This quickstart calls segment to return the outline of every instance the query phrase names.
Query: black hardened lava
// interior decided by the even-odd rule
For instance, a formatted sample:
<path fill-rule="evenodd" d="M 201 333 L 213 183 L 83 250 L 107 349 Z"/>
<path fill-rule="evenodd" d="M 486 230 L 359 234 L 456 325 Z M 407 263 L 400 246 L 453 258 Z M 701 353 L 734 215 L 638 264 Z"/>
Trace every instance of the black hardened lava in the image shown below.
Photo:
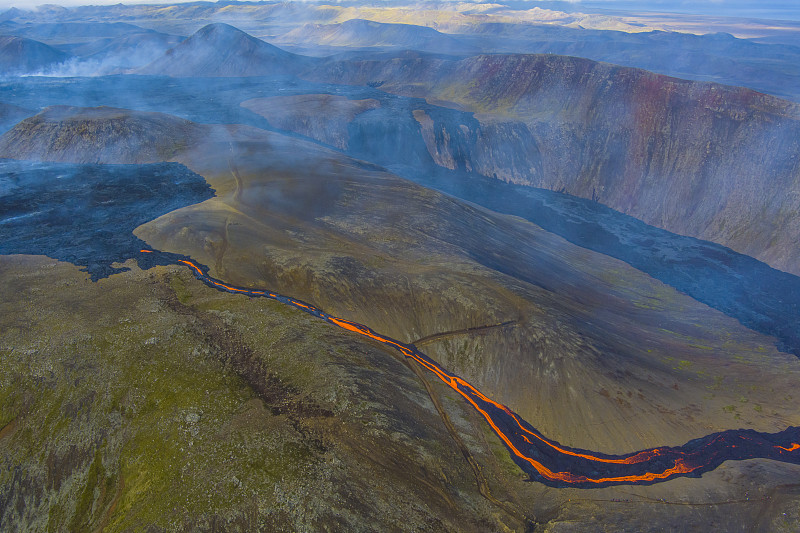
<path fill-rule="evenodd" d="M 376 332 L 364 325 L 330 315 L 310 304 L 265 290 L 243 288 L 224 283 L 209 276 L 207 268 L 189 259 L 156 251 L 142 249 L 142 261 L 162 263 L 176 262 L 191 268 L 196 277 L 212 288 L 235 294 L 272 299 L 302 310 L 331 324 L 379 342 L 401 352 L 404 356 L 417 362 L 462 396 L 473 408 L 477 410 L 507 447 L 513 460 L 534 480 L 555 487 L 593 488 L 624 484 L 652 484 L 679 477 L 697 477 L 716 468 L 725 461 L 764 458 L 800 465 L 800 427 L 790 427 L 778 433 L 764 433 L 746 429 L 724 431 L 696 439 L 677 447 L 660 447 L 622 455 L 611 455 L 565 446 L 544 436 L 510 409 L 486 396 L 468 382 L 444 369 L 411 344 L 406 344 Z"/>
<path fill-rule="evenodd" d="M 94 281 L 125 269 L 111 266 L 139 256 L 139 250 L 146 244 L 133 235 L 133 230 L 140 225 L 179 208 L 198 203 L 213 196 L 213 191 L 203 177 L 176 163 L 129 165 L 45 163 L 8 160 L 0 160 L 0 254 L 22 254 L 43 255 L 85 267 Z M 175 263 L 162 257 L 149 259 Z"/>

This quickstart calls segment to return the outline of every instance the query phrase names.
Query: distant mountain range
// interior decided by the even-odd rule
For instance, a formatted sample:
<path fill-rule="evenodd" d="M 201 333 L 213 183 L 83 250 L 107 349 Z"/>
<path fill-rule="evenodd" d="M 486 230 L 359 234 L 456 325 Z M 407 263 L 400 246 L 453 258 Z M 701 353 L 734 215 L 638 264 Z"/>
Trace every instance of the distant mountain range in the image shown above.
<path fill-rule="evenodd" d="M 468 43 L 464 40 L 439 32 L 431 28 L 406 24 L 383 23 L 358 19 L 354 19 L 336 24 L 306 24 L 279 37 L 275 42 L 281 44 L 289 44 L 297 46 L 313 56 L 338 51 L 342 48 L 351 49 L 384 50 L 404 49 L 465 56 L 480 53 L 482 48 Z"/>
<path fill-rule="evenodd" d="M 113 38 L 136 33 L 154 33 L 156 32 L 132 24 L 119 22 L 57 22 L 31 23 L 21 24 L 8 21 L 0 23 L 0 32 L 7 34 L 21 36 L 55 45 L 56 44 L 82 42 L 91 42 L 101 38 Z"/>
<path fill-rule="evenodd" d="M 126 23 L 32 23 L 21 24 L 11 21 L 0 22 L 0 35 L 5 34 L 3 48 L 4 63 L 1 69 L 21 73 L 44 73 L 49 75 L 74 76 L 111 74 L 146 65 L 182 41 L 183 37 L 163 33 Z"/>
<path fill-rule="evenodd" d="M 85 43 L 93 36 L 99 38 L 118 37 L 127 33 L 156 31 L 172 35 L 189 35 L 208 23 L 228 22 L 258 37 L 302 54 L 323 55 L 356 50 L 396 50 L 401 48 L 463 56 L 478 53 L 549 53 L 570 55 L 650 70 L 655 72 L 690 79 L 744 86 L 800 102 L 800 27 L 796 23 L 750 19 L 702 19 L 701 23 L 665 15 L 617 12 L 581 14 L 587 3 L 541 2 L 533 10 L 524 2 L 471 6 L 464 4 L 433 4 L 420 11 L 398 2 L 366 9 L 362 6 L 286 3 L 192 2 L 169 6 L 169 17 L 159 6 L 143 5 L 86 6 L 66 8 L 48 6 L 32 11 L 13 9 L 0 14 L 0 34 L 28 37 L 56 47 Z M 744 36 L 755 33 L 758 37 L 751 40 L 731 37 L 730 32 Z M 693 35 L 707 29 L 714 29 L 706 35 Z M 756 9 L 746 16 L 757 16 Z"/>

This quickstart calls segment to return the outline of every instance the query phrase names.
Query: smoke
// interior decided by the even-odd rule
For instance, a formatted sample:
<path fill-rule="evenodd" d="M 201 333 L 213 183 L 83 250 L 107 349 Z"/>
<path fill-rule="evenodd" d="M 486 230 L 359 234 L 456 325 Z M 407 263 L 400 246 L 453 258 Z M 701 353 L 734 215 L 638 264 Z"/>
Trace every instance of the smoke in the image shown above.
<path fill-rule="evenodd" d="M 134 70 L 150 63 L 164 54 L 168 47 L 161 44 L 150 42 L 143 42 L 132 46 L 122 47 L 112 51 L 102 51 L 87 57 L 73 57 L 63 62 L 26 74 L 30 76 L 59 77 L 90 77 L 129 73 Z"/>

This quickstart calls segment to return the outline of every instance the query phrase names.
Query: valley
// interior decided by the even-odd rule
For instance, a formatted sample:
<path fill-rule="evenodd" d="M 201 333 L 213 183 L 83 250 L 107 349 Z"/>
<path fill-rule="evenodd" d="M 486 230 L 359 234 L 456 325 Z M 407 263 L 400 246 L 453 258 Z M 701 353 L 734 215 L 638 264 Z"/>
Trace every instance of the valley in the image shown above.
<path fill-rule="evenodd" d="M 410 12 L 363 8 L 231 3 L 224 18 L 215 3 L 192 6 L 100 6 L 48 11 L 56 24 L 11 11 L 0 23 L 9 36 L 0 53 L 17 61 L 0 80 L 0 453 L 0 528 L 23 531 L 525 531 L 717 529 L 790 531 L 799 519 L 800 419 L 795 400 L 800 370 L 800 251 L 798 104 L 754 89 L 701 81 L 724 55 L 742 55 L 736 68 L 772 52 L 791 62 L 793 50 L 716 37 L 613 32 L 511 22 L 496 14 L 413 14 L 438 22 L 438 31 L 383 18 Z M 694 73 L 682 79 L 597 60 L 638 46 L 652 46 L 652 70 L 665 50 L 683 49 Z M 783 69 L 779 61 L 759 73 L 766 85 L 791 86 L 768 73 Z M 18 47 L 9 39 L 37 39 L 44 48 Z M 487 35 L 520 37 L 493 42 Z"/>

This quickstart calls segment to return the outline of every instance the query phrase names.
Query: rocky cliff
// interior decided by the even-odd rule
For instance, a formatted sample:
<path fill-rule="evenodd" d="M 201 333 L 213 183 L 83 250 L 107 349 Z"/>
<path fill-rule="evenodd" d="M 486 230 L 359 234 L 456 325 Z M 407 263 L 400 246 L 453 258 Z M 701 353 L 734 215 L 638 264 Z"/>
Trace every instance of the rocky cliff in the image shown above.
<path fill-rule="evenodd" d="M 800 272 L 797 244 L 800 233 L 800 106 L 747 89 L 677 79 L 572 57 L 541 55 L 476 56 L 457 62 L 410 53 L 389 60 L 333 62 L 308 77 L 345 80 L 354 84 L 370 84 L 389 92 L 427 98 L 429 102 L 473 112 L 481 125 L 476 140 L 465 139 L 463 123 L 437 124 L 438 136 L 431 136 L 430 124 L 420 121 L 420 133 L 445 167 L 453 165 L 440 155 L 454 150 L 453 145 L 476 159 L 470 167 L 484 175 L 592 199 L 670 231 L 715 241 L 794 273 Z"/>

